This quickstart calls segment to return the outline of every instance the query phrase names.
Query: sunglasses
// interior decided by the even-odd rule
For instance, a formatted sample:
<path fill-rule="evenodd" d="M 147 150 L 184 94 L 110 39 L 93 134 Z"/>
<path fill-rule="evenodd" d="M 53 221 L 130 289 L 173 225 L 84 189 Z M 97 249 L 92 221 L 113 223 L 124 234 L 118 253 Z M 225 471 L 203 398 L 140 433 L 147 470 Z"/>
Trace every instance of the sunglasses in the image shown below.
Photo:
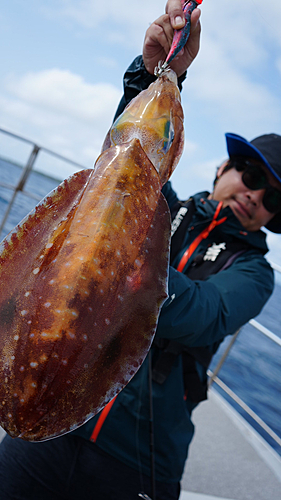
<path fill-rule="evenodd" d="M 256 190 L 265 189 L 265 191 L 262 202 L 264 207 L 268 212 L 272 213 L 276 213 L 281 211 L 281 191 L 274 187 L 270 185 L 265 171 L 258 165 L 244 158 L 236 158 L 232 157 L 228 164 L 228 168 L 235 168 L 238 172 L 242 172 L 242 181 L 246 187 L 252 190 Z"/>

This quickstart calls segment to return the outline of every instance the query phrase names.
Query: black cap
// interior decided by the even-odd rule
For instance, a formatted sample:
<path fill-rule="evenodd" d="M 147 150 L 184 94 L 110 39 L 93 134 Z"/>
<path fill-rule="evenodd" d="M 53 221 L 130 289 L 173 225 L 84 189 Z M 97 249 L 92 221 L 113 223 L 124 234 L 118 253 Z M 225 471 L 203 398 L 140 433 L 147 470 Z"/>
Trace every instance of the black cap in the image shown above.
<path fill-rule="evenodd" d="M 230 157 L 234 155 L 247 156 L 262 161 L 268 169 L 281 184 L 281 136 L 272 133 L 260 136 L 249 142 L 244 138 L 236 134 L 228 133 L 224 135 L 226 136 L 227 147 L 228 153 Z M 265 227 L 269 230 L 275 233 L 281 233 L 281 213 L 277 213 Z"/>

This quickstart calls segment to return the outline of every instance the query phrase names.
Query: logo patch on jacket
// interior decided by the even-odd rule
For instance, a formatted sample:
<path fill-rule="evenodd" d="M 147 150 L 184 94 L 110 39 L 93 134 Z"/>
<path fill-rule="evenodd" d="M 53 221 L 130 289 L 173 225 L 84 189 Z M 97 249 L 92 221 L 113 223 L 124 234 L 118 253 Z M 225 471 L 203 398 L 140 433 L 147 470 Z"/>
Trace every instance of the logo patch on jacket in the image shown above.
<path fill-rule="evenodd" d="M 203 258 L 204 261 L 210 261 L 214 262 L 217 258 L 221 252 L 222 250 L 226 250 L 226 243 L 222 243 L 218 244 L 213 243 L 211 247 L 208 248 Z"/>
<path fill-rule="evenodd" d="M 173 235 L 180 225 L 183 219 L 188 211 L 188 208 L 186 207 L 181 207 L 177 213 L 176 216 L 172 222 L 171 232 L 171 236 L 173 236 Z"/>

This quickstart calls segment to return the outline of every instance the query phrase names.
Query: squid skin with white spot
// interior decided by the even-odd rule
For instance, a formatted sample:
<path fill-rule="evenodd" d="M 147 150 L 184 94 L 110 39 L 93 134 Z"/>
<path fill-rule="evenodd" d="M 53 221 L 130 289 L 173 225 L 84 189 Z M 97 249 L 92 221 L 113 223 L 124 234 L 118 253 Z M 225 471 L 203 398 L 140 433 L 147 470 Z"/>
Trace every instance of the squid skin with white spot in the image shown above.
<path fill-rule="evenodd" d="M 183 146 L 183 115 L 175 74 L 170 71 L 163 74 L 145 91 L 132 101 L 112 127 L 94 168 L 76 173 L 51 192 L 2 242 L 0 249 L 0 424 L 10 436 L 32 441 L 41 441 L 62 435 L 81 425 L 98 412 L 125 386 L 141 365 L 150 347 L 155 331 L 160 308 L 167 296 L 167 278 L 170 232 L 170 218 L 168 206 L 161 192 L 162 185 L 167 181 L 179 159 Z"/>

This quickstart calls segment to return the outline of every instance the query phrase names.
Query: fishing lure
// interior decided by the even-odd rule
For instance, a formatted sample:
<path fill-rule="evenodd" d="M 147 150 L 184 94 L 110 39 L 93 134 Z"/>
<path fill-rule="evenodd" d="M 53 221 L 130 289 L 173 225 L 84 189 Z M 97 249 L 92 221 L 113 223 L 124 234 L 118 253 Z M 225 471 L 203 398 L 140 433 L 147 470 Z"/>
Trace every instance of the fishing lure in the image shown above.
<path fill-rule="evenodd" d="M 203 0 L 181 0 L 182 6 L 186 21 L 185 26 L 181 29 L 175 30 L 171 47 L 165 61 L 156 71 L 157 76 L 160 76 L 161 74 L 168 66 L 178 54 L 185 45 L 188 39 L 190 34 L 191 20 L 191 15 L 193 11 L 198 5 L 202 4 Z"/>

